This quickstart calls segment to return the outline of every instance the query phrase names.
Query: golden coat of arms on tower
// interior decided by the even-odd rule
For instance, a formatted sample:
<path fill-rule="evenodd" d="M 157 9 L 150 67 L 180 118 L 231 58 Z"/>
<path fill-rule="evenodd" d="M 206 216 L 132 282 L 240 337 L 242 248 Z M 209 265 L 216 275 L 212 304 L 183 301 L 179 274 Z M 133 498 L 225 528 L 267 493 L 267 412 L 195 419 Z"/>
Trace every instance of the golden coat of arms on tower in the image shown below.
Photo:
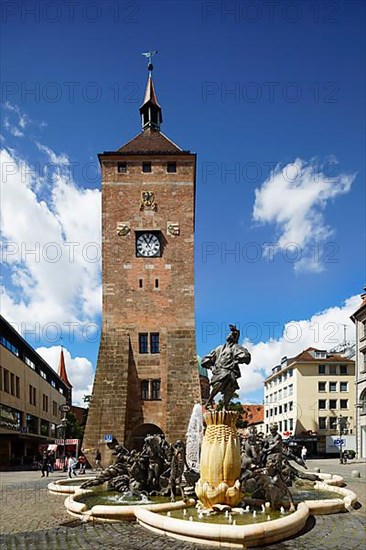
<path fill-rule="evenodd" d="M 155 202 L 154 193 L 151 191 L 142 191 L 141 194 L 140 210 L 149 210 L 156 211 L 157 209 L 157 205 Z"/>

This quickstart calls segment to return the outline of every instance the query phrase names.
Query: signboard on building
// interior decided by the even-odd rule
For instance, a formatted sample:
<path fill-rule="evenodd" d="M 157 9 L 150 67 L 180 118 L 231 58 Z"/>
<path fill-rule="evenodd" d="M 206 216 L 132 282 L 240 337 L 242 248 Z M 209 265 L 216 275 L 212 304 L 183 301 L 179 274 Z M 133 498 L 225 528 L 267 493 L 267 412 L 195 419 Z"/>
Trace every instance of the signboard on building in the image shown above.
<path fill-rule="evenodd" d="M 65 441 L 65 445 L 78 445 L 79 440 L 77 439 L 66 439 Z M 62 439 L 55 439 L 55 444 L 58 445 L 64 445 L 64 440 Z"/>
<path fill-rule="evenodd" d="M 104 441 L 108 443 L 112 443 L 113 441 L 113 435 L 111 434 L 104 434 Z"/>
<path fill-rule="evenodd" d="M 342 439 L 342 450 L 356 450 L 356 435 L 342 435 L 341 439 L 338 434 L 333 436 L 326 436 L 326 454 L 339 454 L 340 445 Z"/>

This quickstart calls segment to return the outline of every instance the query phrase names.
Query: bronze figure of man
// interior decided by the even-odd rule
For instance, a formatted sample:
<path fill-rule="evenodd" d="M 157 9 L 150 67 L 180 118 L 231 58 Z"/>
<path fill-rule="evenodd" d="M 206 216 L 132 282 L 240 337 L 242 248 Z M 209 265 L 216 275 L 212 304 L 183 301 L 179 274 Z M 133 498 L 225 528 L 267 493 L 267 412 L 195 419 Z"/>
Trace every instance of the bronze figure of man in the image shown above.
<path fill-rule="evenodd" d="M 240 332 L 234 325 L 229 325 L 231 331 L 227 338 L 226 343 L 216 348 L 203 358 L 201 362 L 202 367 L 212 370 L 212 377 L 210 383 L 212 389 L 205 407 L 211 406 L 215 396 L 219 393 L 223 393 L 223 407 L 226 409 L 235 392 L 239 387 L 237 380 L 241 375 L 240 368 L 243 364 L 249 364 L 251 359 L 249 351 L 244 347 L 238 344 Z"/>

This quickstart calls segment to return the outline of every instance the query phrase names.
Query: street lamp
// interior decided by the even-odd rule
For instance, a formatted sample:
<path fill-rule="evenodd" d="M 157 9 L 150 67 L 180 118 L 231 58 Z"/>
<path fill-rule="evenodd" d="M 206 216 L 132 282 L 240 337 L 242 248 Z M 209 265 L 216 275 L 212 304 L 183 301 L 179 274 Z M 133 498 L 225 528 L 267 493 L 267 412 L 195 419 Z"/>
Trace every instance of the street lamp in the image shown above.
<path fill-rule="evenodd" d="M 60 424 L 57 427 L 57 428 L 62 430 L 63 440 L 63 454 L 62 459 L 63 469 L 65 472 L 65 463 L 66 457 L 65 448 L 66 432 L 66 428 L 67 422 L 66 413 L 65 413 L 62 419 Z"/>
<path fill-rule="evenodd" d="M 66 456 L 65 449 L 66 429 L 67 424 L 67 420 L 66 415 L 70 410 L 71 408 L 69 404 L 65 403 L 64 403 L 59 406 L 59 410 L 63 413 L 63 417 L 60 424 L 60 425 L 56 427 L 59 428 L 63 429 L 63 470 L 66 471 L 65 464 L 65 454 Z"/>

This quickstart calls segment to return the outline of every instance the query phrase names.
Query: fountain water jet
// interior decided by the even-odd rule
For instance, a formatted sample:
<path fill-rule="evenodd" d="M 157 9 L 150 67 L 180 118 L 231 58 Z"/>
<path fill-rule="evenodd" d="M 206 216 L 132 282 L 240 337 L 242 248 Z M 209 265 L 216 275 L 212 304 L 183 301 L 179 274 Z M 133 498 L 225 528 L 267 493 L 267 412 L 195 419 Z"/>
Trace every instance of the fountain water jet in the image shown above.
<path fill-rule="evenodd" d="M 186 459 L 188 467 L 199 472 L 201 447 L 203 434 L 203 421 L 202 408 L 201 404 L 195 404 L 190 418 L 186 435 Z"/>

